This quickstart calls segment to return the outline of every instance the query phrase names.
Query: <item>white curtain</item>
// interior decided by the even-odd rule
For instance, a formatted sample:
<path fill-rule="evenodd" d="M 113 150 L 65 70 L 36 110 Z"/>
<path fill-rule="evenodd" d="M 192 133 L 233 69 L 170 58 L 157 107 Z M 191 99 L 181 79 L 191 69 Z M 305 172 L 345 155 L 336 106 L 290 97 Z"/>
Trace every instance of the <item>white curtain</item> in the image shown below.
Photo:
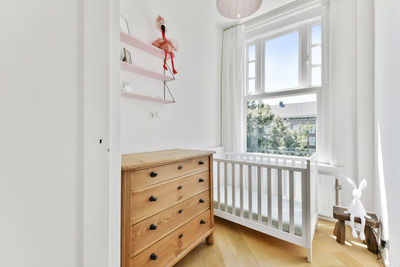
<path fill-rule="evenodd" d="M 327 48 L 329 48 L 328 55 L 329 84 L 324 84 L 319 101 L 321 117 L 319 121 L 320 133 L 318 148 L 318 161 L 342 167 L 336 172 L 339 182 L 343 184 L 339 204 L 346 205 L 352 200 L 352 187 L 343 178 L 347 176 L 359 183 L 362 179 L 366 179 L 369 185 L 363 192 L 362 202 L 368 211 L 375 211 L 374 182 L 375 178 L 374 169 L 374 116 L 373 43 L 373 23 L 370 19 L 373 14 L 372 0 L 358 2 L 354 1 L 331 1 L 329 7 L 324 16 L 327 20 L 329 31 L 325 32 L 325 38 L 328 37 L 329 42 L 324 39 Z"/>
<path fill-rule="evenodd" d="M 244 50 L 244 26 L 240 25 L 224 31 L 223 35 L 222 68 L 222 144 L 226 152 L 243 152 L 244 148 L 244 135 L 243 98 Z"/>

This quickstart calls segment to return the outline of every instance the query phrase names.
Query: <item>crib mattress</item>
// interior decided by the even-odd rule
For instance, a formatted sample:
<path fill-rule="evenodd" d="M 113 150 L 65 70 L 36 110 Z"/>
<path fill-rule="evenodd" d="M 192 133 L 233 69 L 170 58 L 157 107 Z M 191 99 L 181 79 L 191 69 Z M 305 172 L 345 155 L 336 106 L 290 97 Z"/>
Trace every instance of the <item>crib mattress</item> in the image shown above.
<path fill-rule="evenodd" d="M 294 229 L 295 235 L 302 235 L 302 202 L 294 200 Z M 289 214 L 289 199 L 284 197 L 282 199 L 282 217 L 283 231 L 289 232 L 290 221 Z M 271 215 L 272 217 L 272 225 L 274 228 L 278 228 L 278 197 L 273 195 L 271 199 L 272 201 L 271 205 L 272 209 Z M 262 219 L 263 224 L 266 224 L 268 219 L 268 197 L 266 193 L 262 193 L 261 209 Z M 257 191 L 252 191 L 252 214 L 253 220 L 258 220 L 258 206 Z M 243 205 L 244 217 L 247 218 L 249 217 L 249 193 L 247 189 L 243 189 Z M 235 186 L 235 215 L 240 217 L 240 188 Z M 221 185 L 220 192 L 220 200 L 221 210 L 225 212 L 225 190 L 224 185 Z M 227 187 L 228 197 L 228 213 L 232 213 L 232 186 L 228 185 Z M 214 207 L 218 209 L 218 197 L 217 190 L 214 190 Z"/>

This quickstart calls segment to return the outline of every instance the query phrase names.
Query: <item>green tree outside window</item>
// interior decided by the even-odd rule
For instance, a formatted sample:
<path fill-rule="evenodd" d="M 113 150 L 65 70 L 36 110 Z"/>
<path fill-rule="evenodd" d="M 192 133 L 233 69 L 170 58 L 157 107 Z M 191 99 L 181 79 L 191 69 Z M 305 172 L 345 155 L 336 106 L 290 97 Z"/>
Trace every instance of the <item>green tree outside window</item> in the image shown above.
<path fill-rule="evenodd" d="M 247 104 L 247 152 L 267 153 L 300 156 L 311 156 L 315 151 L 315 149 L 310 149 L 308 142 L 308 135 L 315 124 L 311 123 L 301 124 L 298 131 L 290 128 L 290 123 L 283 118 L 272 113 L 270 106 L 261 102 L 251 101 Z"/>

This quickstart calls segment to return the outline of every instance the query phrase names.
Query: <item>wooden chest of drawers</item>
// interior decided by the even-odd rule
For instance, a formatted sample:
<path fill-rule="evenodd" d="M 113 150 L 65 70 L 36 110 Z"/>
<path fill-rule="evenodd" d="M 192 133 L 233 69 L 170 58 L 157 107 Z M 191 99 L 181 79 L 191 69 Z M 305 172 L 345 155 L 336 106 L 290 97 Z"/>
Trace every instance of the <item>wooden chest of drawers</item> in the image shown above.
<path fill-rule="evenodd" d="M 208 244 L 213 244 L 214 220 L 213 204 L 212 156 L 213 152 L 209 151 L 183 150 L 170 150 L 157 152 L 122 155 L 122 228 L 121 232 L 122 246 L 121 267 L 146 266 L 169 266 L 176 263 L 196 246 L 205 239 Z"/>

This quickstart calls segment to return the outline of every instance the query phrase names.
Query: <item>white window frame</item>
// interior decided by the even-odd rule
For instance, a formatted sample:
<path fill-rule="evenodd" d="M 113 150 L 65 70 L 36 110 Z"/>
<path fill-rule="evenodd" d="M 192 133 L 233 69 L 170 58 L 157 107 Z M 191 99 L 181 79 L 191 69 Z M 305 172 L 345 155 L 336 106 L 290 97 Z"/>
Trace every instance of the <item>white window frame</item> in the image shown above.
<path fill-rule="evenodd" d="M 316 142 L 316 147 L 318 151 L 320 137 L 319 122 L 321 115 L 321 94 L 327 71 L 325 61 L 325 52 L 326 40 L 324 37 L 326 28 L 322 16 L 318 16 L 290 25 L 273 29 L 262 35 L 258 35 L 256 39 L 245 40 L 245 54 L 244 79 L 243 102 L 244 114 L 243 119 L 245 141 L 244 148 L 247 153 L 247 104 L 249 101 L 269 99 L 271 98 L 311 94 L 315 94 L 317 103 L 316 118 Z M 268 92 L 263 91 L 265 87 L 264 62 L 265 57 L 264 53 L 265 49 L 264 45 L 266 41 L 297 31 L 299 32 L 299 86 L 295 88 L 291 88 L 276 90 Z M 256 45 L 255 54 L 256 63 L 255 78 L 256 78 L 255 87 L 255 94 L 248 94 L 248 50 L 251 45 Z M 321 45 L 321 64 L 319 65 L 321 68 L 321 86 L 312 86 L 312 68 L 317 66 L 312 64 L 312 47 Z M 321 23 L 321 44 L 312 44 L 312 27 Z"/>

